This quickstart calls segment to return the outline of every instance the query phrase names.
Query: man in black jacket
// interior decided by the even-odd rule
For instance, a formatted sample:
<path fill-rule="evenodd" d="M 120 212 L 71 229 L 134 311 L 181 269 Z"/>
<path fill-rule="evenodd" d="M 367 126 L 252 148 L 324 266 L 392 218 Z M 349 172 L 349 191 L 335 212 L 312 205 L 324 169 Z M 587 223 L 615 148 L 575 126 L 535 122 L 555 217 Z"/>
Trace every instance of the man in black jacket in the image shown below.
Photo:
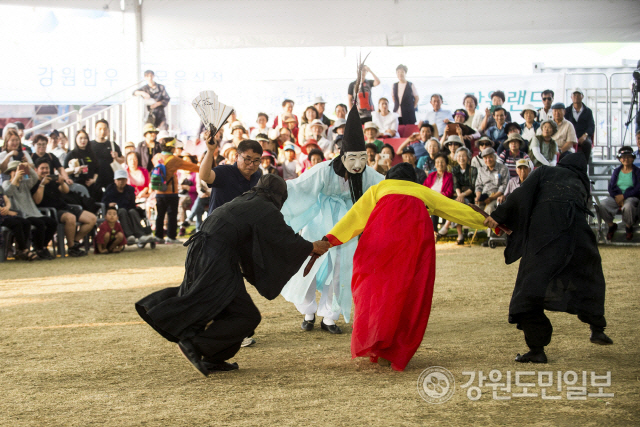
<path fill-rule="evenodd" d="M 571 96 L 573 104 L 565 109 L 565 119 L 573 124 L 578 141 L 578 151 L 581 151 L 585 156 L 588 163 L 589 161 L 593 142 L 592 140 L 595 129 L 595 125 L 592 110 L 582 103 L 584 95 L 581 89 L 575 87 Z"/>

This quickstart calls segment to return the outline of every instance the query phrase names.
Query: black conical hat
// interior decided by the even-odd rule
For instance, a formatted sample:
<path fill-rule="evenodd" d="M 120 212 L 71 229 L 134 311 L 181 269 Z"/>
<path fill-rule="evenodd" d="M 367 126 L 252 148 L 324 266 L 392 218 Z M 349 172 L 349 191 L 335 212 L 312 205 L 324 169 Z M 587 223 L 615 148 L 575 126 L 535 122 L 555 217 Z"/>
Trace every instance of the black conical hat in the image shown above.
<path fill-rule="evenodd" d="M 360 118 L 357 106 L 354 105 L 350 111 L 347 117 L 344 134 L 341 147 L 341 154 L 348 152 L 357 152 L 366 151 L 364 135 Z"/>

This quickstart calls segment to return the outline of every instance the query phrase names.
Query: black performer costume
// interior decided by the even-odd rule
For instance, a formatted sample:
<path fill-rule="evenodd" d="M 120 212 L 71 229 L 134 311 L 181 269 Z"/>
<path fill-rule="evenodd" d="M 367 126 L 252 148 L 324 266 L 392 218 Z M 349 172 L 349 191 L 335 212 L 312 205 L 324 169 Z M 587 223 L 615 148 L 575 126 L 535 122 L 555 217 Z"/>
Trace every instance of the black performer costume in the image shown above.
<path fill-rule="evenodd" d="M 237 353 L 244 338 L 252 336 L 262 317 L 246 290 L 243 277 L 257 289 L 261 295 L 270 300 L 275 299 L 292 275 L 297 272 L 313 249 L 313 244 L 296 234 L 286 224 L 279 210 L 287 197 L 286 183 L 278 175 L 270 174 L 261 177 L 256 187 L 215 210 L 202 225 L 202 229 L 184 244 L 189 247 L 185 264 L 185 275 L 181 285 L 154 292 L 136 303 L 136 308 L 141 317 L 167 340 L 179 343 L 181 350 L 200 372 L 206 375 L 211 371 L 237 369 L 237 365 L 224 362 Z"/>
<path fill-rule="evenodd" d="M 613 344 L 603 331 L 606 325 L 604 314 L 605 284 L 600 257 L 595 237 L 586 220 L 587 206 L 590 199 L 590 184 L 587 174 L 587 165 L 583 155 L 571 154 L 562 159 L 556 167 L 543 166 L 536 169 L 491 215 L 495 221 L 510 228 L 514 232 L 508 237 L 505 260 L 508 265 L 522 257 L 509 309 L 509 322 L 517 325 L 525 333 L 525 341 L 532 351 L 522 356 L 518 355 L 516 361 L 547 363 L 543 348 L 550 343 L 553 328 L 543 310 L 557 311 L 576 314 L 581 321 L 590 324 L 592 332 L 591 341 L 598 344 Z"/>

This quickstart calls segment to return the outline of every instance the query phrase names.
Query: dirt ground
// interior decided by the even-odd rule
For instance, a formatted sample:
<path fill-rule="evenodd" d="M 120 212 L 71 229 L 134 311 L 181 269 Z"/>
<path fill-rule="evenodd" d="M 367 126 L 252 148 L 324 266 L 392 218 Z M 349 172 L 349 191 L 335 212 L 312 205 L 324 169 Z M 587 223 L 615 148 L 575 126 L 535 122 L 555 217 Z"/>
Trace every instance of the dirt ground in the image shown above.
<path fill-rule="evenodd" d="M 214 426 L 299 425 L 303 426 L 472 425 L 536 425 L 563 426 L 640 425 L 640 359 L 638 323 L 640 308 L 637 271 L 638 249 L 601 247 L 607 287 L 606 313 L 613 346 L 599 346 L 589 343 L 589 328 L 574 316 L 550 312 L 555 334 L 547 350 L 549 365 L 521 365 L 512 361 L 516 353 L 526 350 L 521 332 L 507 322 L 507 311 L 518 265 L 505 266 L 502 251 L 443 243 L 437 245 L 437 275 L 432 314 L 422 345 L 404 372 L 396 372 L 361 359 L 350 359 L 350 326 L 339 322 L 345 333 L 334 337 L 318 329 L 304 333 L 300 328 L 301 316 L 282 296 L 271 302 L 261 298 L 251 286 L 249 290 L 263 316 L 254 347 L 241 349 L 235 358 L 241 370 L 204 377 L 195 372 L 177 350 L 177 346 L 164 340 L 138 318 L 133 302 L 158 289 L 180 283 L 186 249 L 177 245 L 128 251 L 123 254 L 32 263 L 8 262 L 0 265 L 0 426 Z M 483 386 L 481 399 L 472 402 L 463 387 L 469 378 L 462 371 L 483 371 L 485 375 L 493 370 L 512 375 L 512 394 L 523 390 L 515 384 L 516 372 L 576 372 L 582 382 L 582 372 L 611 373 L 611 385 L 603 390 L 614 397 L 588 397 L 584 400 L 566 400 L 566 386 L 557 392 L 555 379 L 547 394 L 561 396 L 561 400 L 542 400 L 539 384 L 528 390 L 539 396 L 493 400 L 490 386 Z M 419 374 L 431 366 L 442 366 L 452 373 L 455 383 L 452 399 L 440 404 L 427 403 L 418 393 Z M 521 382 L 536 381 L 535 376 L 522 377 Z M 597 391 L 587 383 L 589 393 Z"/>

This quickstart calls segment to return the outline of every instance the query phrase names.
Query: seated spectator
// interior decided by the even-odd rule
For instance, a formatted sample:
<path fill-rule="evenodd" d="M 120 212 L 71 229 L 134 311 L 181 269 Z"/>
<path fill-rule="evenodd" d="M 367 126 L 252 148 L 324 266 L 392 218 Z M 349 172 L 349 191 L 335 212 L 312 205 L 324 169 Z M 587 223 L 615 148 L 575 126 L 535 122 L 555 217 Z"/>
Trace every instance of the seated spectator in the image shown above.
<path fill-rule="evenodd" d="M 479 131 L 480 124 L 481 124 L 485 115 L 478 110 L 477 111 L 478 102 L 477 98 L 473 95 L 469 94 L 463 98 L 463 104 L 466 110 L 468 116 L 466 121 L 463 123 L 477 131 Z"/>
<path fill-rule="evenodd" d="M 339 155 L 341 145 L 344 134 L 346 123 L 346 119 L 336 119 L 333 126 L 332 125 L 333 131 L 332 129 L 333 136 L 332 140 L 334 145 L 333 146 L 333 154 L 332 158 Z"/>
<path fill-rule="evenodd" d="M 394 83 L 392 92 L 394 103 L 394 107 L 393 111 L 398 115 L 400 123 L 406 125 L 412 125 L 416 123 L 416 112 L 419 101 L 419 95 L 415 85 L 413 83 L 406 80 L 406 74 L 408 71 L 408 66 L 400 64 L 396 69 L 396 73 L 399 81 Z M 385 127 L 381 126 L 380 129 L 386 129 Z"/>
<path fill-rule="evenodd" d="M 20 138 L 17 132 L 10 128 L 9 130 L 4 132 L 4 141 L 0 155 L 0 171 L 4 174 L 8 174 L 7 170 L 8 166 L 11 161 L 18 161 L 20 164 L 24 160 L 33 166 L 33 161 L 30 155 L 24 151 Z"/>
<path fill-rule="evenodd" d="M 452 116 L 453 122 L 458 124 L 465 125 L 469 118 L 468 112 L 464 109 L 458 109 L 454 111 Z M 476 132 L 471 134 L 461 135 L 462 132 L 457 131 L 462 129 L 459 126 L 456 132 L 461 138 L 467 148 L 471 149 L 471 142 L 481 137 L 480 132 Z M 444 130 L 448 129 L 448 127 Z"/>
<path fill-rule="evenodd" d="M 128 184 L 128 175 L 126 171 L 122 170 L 114 172 L 114 183 L 110 184 L 106 189 L 103 196 L 102 201 L 107 207 L 111 207 L 117 210 L 119 220 L 128 239 L 126 244 L 134 244 L 137 238 L 140 243 L 146 243 L 155 241 L 150 228 L 145 229 L 142 225 L 142 219 L 145 218 L 145 212 L 141 208 L 137 207 L 134 187 Z"/>
<path fill-rule="evenodd" d="M 123 251 L 127 242 L 126 239 L 126 235 L 119 221 L 118 211 L 115 207 L 111 206 L 106 209 L 105 220 L 98 229 L 94 241 L 94 252 L 97 254 L 101 254 L 118 253 Z"/>
<path fill-rule="evenodd" d="M 441 194 L 449 198 L 453 198 L 453 174 L 447 171 L 448 159 L 447 154 L 441 153 L 435 157 L 436 171 L 430 173 L 423 182 L 424 185 Z M 441 236 L 447 235 L 448 227 L 443 226 L 439 233 L 437 228 L 440 217 L 433 215 L 431 215 L 436 239 Z"/>
<path fill-rule="evenodd" d="M 238 120 L 237 115 L 237 111 L 233 110 L 229 116 L 225 123 L 222 127 L 220 132 L 218 132 L 222 134 L 221 140 L 225 142 L 233 140 L 233 126 L 240 124 L 244 130 L 244 126 L 241 121 Z M 158 137 L 158 140 L 162 139 L 162 137 Z"/>
<path fill-rule="evenodd" d="M 300 163 L 296 160 L 296 152 L 294 144 L 288 144 L 284 146 L 285 160 L 283 166 L 283 179 L 287 180 L 294 179 L 298 177 L 301 171 L 301 167 Z"/>
<path fill-rule="evenodd" d="M 496 150 L 496 153 L 499 157 L 503 151 L 508 150 L 508 146 L 507 141 L 511 136 L 516 135 L 520 136 L 521 132 L 521 128 L 519 124 L 515 122 L 505 124 L 505 131 L 507 138 L 503 142 L 499 144 Z M 521 139 L 521 145 L 520 150 L 527 152 L 528 150 L 528 142 Z"/>
<path fill-rule="evenodd" d="M 427 155 L 427 151 L 425 147 L 426 143 L 434 134 L 434 126 L 426 122 L 421 124 L 420 128 L 419 133 L 414 133 L 409 137 L 400 145 L 396 151 L 396 154 L 401 154 L 405 147 L 409 146 L 413 148 L 415 154 L 418 159 L 423 156 Z"/>
<path fill-rule="evenodd" d="M 262 153 L 260 169 L 262 170 L 263 175 L 271 173 L 277 175 L 279 175 L 278 171 L 275 166 L 275 157 L 270 151 L 266 150 Z"/>
<path fill-rule="evenodd" d="M 519 134 L 513 132 L 509 137 L 505 143 L 508 147 L 508 150 L 504 150 L 498 157 L 498 161 L 508 167 L 511 179 L 518 176 L 516 162 L 521 159 L 530 159 L 526 152 L 520 149 L 523 144 L 523 140 Z"/>
<path fill-rule="evenodd" d="M 450 120 L 449 120 L 452 114 L 451 111 L 442 109 L 443 99 L 442 95 L 436 93 L 431 95 L 430 102 L 432 110 L 425 113 L 419 125 L 421 127 L 425 123 L 430 123 L 433 125 L 432 132 L 433 136 L 439 137 L 445 126 Z"/>
<path fill-rule="evenodd" d="M 319 118 L 319 114 L 317 110 L 314 106 L 308 106 L 305 110 L 302 116 L 302 122 L 299 128 L 297 141 L 299 145 L 304 145 L 307 139 L 313 138 L 311 129 L 310 124 Z"/>
<path fill-rule="evenodd" d="M 635 157 L 635 159 L 633 163 L 635 166 L 640 167 L 640 129 L 636 129 L 636 139 L 637 149 L 634 153 Z"/>
<path fill-rule="evenodd" d="M 530 104 L 526 104 L 520 114 L 522 118 L 523 117 L 525 121 L 524 123 L 520 125 L 521 129 L 521 135 L 523 139 L 529 143 L 535 136 L 540 124 L 536 119 L 537 113 L 534 106 Z M 522 151 L 527 151 L 526 149 Z"/>
<path fill-rule="evenodd" d="M 476 191 L 475 204 L 482 207 L 483 206 L 486 213 L 491 214 L 497 206 L 497 200 L 504 192 L 510 178 L 508 168 L 504 165 L 497 162 L 495 152 L 492 148 L 485 148 L 482 153 L 482 158 L 487 168 L 478 170 L 478 176 L 476 182 L 475 193 Z"/>
<path fill-rule="evenodd" d="M 517 176 L 510 178 L 506 188 L 504 194 L 498 198 L 498 204 L 503 203 L 510 194 L 516 189 L 520 187 L 522 183 L 528 176 L 531 171 L 531 164 L 530 160 L 526 159 L 519 159 L 516 163 Z"/>
<path fill-rule="evenodd" d="M 420 157 L 418 160 L 417 168 L 425 170 L 424 171 L 428 174 L 436 170 L 435 165 L 435 159 L 436 155 L 440 152 L 440 145 L 438 140 L 434 136 L 426 142 L 427 155 Z"/>
<path fill-rule="evenodd" d="M 537 120 L 541 123 L 548 120 L 552 120 L 553 118 L 551 106 L 553 105 L 554 97 L 554 91 L 549 89 L 545 89 L 547 90 L 542 91 L 541 96 L 543 107 L 537 111 Z"/>
<path fill-rule="evenodd" d="M 451 171 L 453 167 L 456 163 L 456 156 L 455 154 L 459 148 L 463 147 L 463 143 L 461 137 L 458 135 L 450 135 L 446 140 L 443 145 L 443 154 L 447 155 L 448 161 L 448 165 L 447 170 Z M 460 129 L 457 130 L 460 132 Z"/>
<path fill-rule="evenodd" d="M 161 241 L 157 243 L 174 243 L 181 243 L 177 238 L 177 219 L 179 200 L 178 192 L 180 188 L 177 174 L 178 170 L 184 170 L 192 172 L 199 172 L 199 166 L 195 164 L 185 161 L 180 158 L 173 155 L 175 142 L 177 142 L 174 137 L 160 139 L 161 149 L 161 153 L 157 154 L 152 160 L 156 166 L 161 163 L 166 167 L 166 189 L 162 190 L 156 190 L 156 210 L 157 208 L 155 237 Z M 164 219 L 166 214 L 167 218 L 167 237 L 165 241 L 164 237 Z"/>
<path fill-rule="evenodd" d="M 150 179 L 149 172 L 144 168 L 140 167 L 139 156 L 138 152 L 131 152 L 126 155 L 126 159 L 127 185 L 134 187 L 135 198 L 138 200 L 142 200 L 147 199 L 150 195 Z"/>
<path fill-rule="evenodd" d="M 632 147 L 628 146 L 623 146 L 618 151 L 617 157 L 621 164 L 614 170 L 609 183 L 608 190 L 610 196 L 603 201 L 600 206 L 600 214 L 609 227 L 607 234 L 607 240 L 611 240 L 618 227 L 616 223 L 613 222 L 618 210 L 621 210 L 623 223 L 625 224 L 626 240 L 633 240 L 633 226 L 638 220 L 638 210 L 640 202 L 640 169 L 633 164 L 635 157 Z"/>
<path fill-rule="evenodd" d="M 130 142 L 125 143 L 124 148 L 124 153 L 125 157 L 130 152 L 135 152 L 136 148 L 134 143 L 132 141 L 128 141 Z"/>
<path fill-rule="evenodd" d="M 260 112 L 258 115 L 256 122 L 257 126 L 250 132 L 250 139 L 255 140 L 258 134 L 263 134 L 268 135 L 269 131 L 268 125 L 267 125 L 269 118 L 266 113 Z"/>
<path fill-rule="evenodd" d="M 377 125 L 372 121 L 365 123 L 364 128 L 365 143 L 370 143 L 374 144 L 379 151 L 381 149 L 384 143 L 376 138 L 379 133 L 379 129 Z"/>
<path fill-rule="evenodd" d="M 138 143 L 136 150 L 139 155 L 139 160 L 140 166 L 150 172 L 153 168 L 153 164 L 151 160 L 160 150 L 159 142 L 157 141 L 157 137 L 159 130 L 150 123 L 147 123 L 143 128 L 143 132 L 144 140 Z"/>
<path fill-rule="evenodd" d="M 68 137 L 64 132 L 54 131 L 58 133 L 58 140 L 56 146 L 51 149 L 50 153 L 57 157 L 60 163 L 60 164 L 64 164 L 65 158 L 68 152 Z M 34 161 L 35 163 L 35 158 Z"/>
<path fill-rule="evenodd" d="M 399 121 L 398 114 L 389 111 L 389 104 L 387 98 L 380 98 L 378 105 L 378 112 L 372 112 L 372 121 L 378 128 L 381 134 L 385 137 L 396 138 L 400 137 L 398 131 Z M 414 122 L 409 124 L 415 124 L 415 112 L 412 118 L 414 118 Z"/>
<path fill-rule="evenodd" d="M 336 122 L 341 121 L 346 124 L 346 119 L 347 109 L 346 105 L 342 104 L 338 104 L 335 108 L 336 121 L 328 128 L 327 135 L 328 139 L 332 140 L 335 135 L 334 129 L 336 126 Z"/>
<path fill-rule="evenodd" d="M 247 132 L 243 124 L 239 121 L 234 121 L 231 126 L 231 131 L 232 139 L 227 141 L 232 143 L 234 147 L 238 146 L 240 142 L 247 139 L 245 135 Z M 165 139 L 169 137 L 169 135 L 160 134 L 158 138 L 161 139 Z M 177 139 L 176 142 L 177 144 Z"/>
<path fill-rule="evenodd" d="M 571 153 L 575 151 L 573 145 L 577 143 L 577 138 L 573 124 L 564 118 L 565 112 L 565 105 L 562 103 L 557 103 L 551 106 L 552 110 L 553 121 L 556 125 L 556 130 L 553 135 L 559 151 L 561 153 L 560 158 L 561 160 L 565 153 Z M 536 134 L 541 135 L 542 123 Z"/>
<path fill-rule="evenodd" d="M 503 109 L 505 113 L 505 122 L 511 122 L 512 120 L 510 114 L 503 106 L 506 99 L 504 92 L 500 90 L 497 90 L 490 95 L 492 106 L 485 110 L 485 116 L 482 123 L 480 124 L 480 128 L 478 129 L 481 133 L 488 129 L 497 124 L 497 120 L 494 114 L 497 109 Z"/>
<path fill-rule="evenodd" d="M 324 161 L 325 161 L 324 153 L 319 149 L 313 149 L 308 152 L 308 157 L 310 164 L 309 168 L 310 168 Z"/>
<path fill-rule="evenodd" d="M 506 111 L 503 107 L 498 107 L 493 111 L 493 116 L 496 124 L 486 129 L 485 136 L 486 136 L 496 143 L 499 144 L 505 141 L 507 137 L 507 134 L 505 126 L 506 115 Z"/>
<path fill-rule="evenodd" d="M 50 175 L 51 171 L 49 165 L 45 158 L 37 160 L 38 185 L 31 188 L 31 193 L 34 201 L 38 207 L 55 208 L 57 212 L 57 216 L 58 222 L 64 224 L 65 234 L 67 241 L 69 255 L 73 257 L 88 255 L 82 248 L 81 242 L 95 226 L 97 218 L 93 213 L 84 210 L 78 206 L 70 206 L 62 199 L 62 194 L 69 193 L 69 187 L 60 175 Z M 79 230 L 76 226 L 80 223 Z"/>
<path fill-rule="evenodd" d="M 460 147 L 455 152 L 457 164 L 453 166 L 452 174 L 453 178 L 453 190 L 455 193 L 455 197 L 458 202 L 468 204 L 472 202 L 477 176 L 477 169 L 470 165 L 470 157 L 469 150 L 464 147 Z M 464 237 L 461 224 L 456 224 L 457 233 L 458 233 L 457 242 L 458 246 L 464 244 Z"/>
<path fill-rule="evenodd" d="M 263 150 L 268 151 L 274 156 L 274 160 L 277 164 L 278 144 L 277 140 L 272 140 L 265 134 L 258 134 L 255 139 L 255 140 L 261 144 Z"/>
<path fill-rule="evenodd" d="M 479 150 L 478 154 L 472 158 L 471 162 L 471 166 L 475 167 L 478 171 L 487 167 L 482 159 L 482 151 L 487 148 L 494 148 L 494 142 L 486 136 L 482 136 L 476 143 Z"/>
<path fill-rule="evenodd" d="M 373 169 L 377 172 L 384 175 L 385 170 L 379 163 L 381 158 L 378 152 L 378 148 L 375 144 L 371 143 L 366 143 L 365 146 L 367 154 L 367 165 Z"/>
<path fill-rule="evenodd" d="M 575 88 L 572 93 L 571 97 L 573 105 L 565 108 L 564 118 L 572 124 L 577 138 L 578 150 L 585 155 L 587 162 L 589 162 L 593 142 L 592 140 L 595 130 L 595 125 L 592 110 L 583 103 L 584 94 L 581 89 Z"/>
<path fill-rule="evenodd" d="M 15 161 L 10 162 L 6 171 L 10 178 L 2 183 L 5 195 L 10 198 L 12 209 L 19 211 L 22 217 L 26 219 L 33 228 L 31 232 L 32 244 L 39 258 L 48 260 L 53 259 L 53 255 L 48 251 L 47 247 L 57 230 L 57 222 L 55 218 L 49 217 L 42 214 L 38 209 L 31 195 L 31 191 L 33 187 L 37 187 L 39 183 L 38 176 L 32 165 L 26 162 L 26 157 L 23 162 Z"/>
<path fill-rule="evenodd" d="M 231 143 L 225 143 L 220 150 L 220 152 L 225 159 L 219 163 L 220 165 L 224 164 L 231 165 L 235 163 L 237 159 L 237 148 Z"/>
<path fill-rule="evenodd" d="M 557 162 L 558 145 L 552 137 L 557 131 L 557 123 L 551 119 L 542 123 L 539 129 L 540 135 L 536 135 L 532 140 L 529 147 L 529 156 L 533 162 L 535 168 L 543 165 L 550 166 L 555 166 Z"/>
<path fill-rule="evenodd" d="M 327 129 L 331 124 L 331 120 L 326 116 L 324 114 L 326 102 L 322 97 L 323 96 L 319 96 L 315 98 L 313 106 L 315 107 L 318 112 L 318 118 L 322 123 L 326 125 Z"/>
<path fill-rule="evenodd" d="M 295 144 L 298 142 L 299 130 L 297 123 L 297 119 L 292 115 L 288 115 L 283 117 L 283 124 L 284 122 L 283 128 L 289 129 L 289 135 L 291 142 Z"/>
<path fill-rule="evenodd" d="M 47 138 L 43 135 L 39 134 L 34 137 L 35 152 L 31 156 L 35 165 L 39 159 L 43 159 L 48 162 L 51 171 L 56 171 L 62 176 L 66 183 L 70 185 L 74 183 L 74 181 L 70 179 L 66 171 L 63 167 L 58 157 L 51 153 L 46 152 L 47 148 Z"/>
<path fill-rule="evenodd" d="M 382 170 L 382 172 L 378 172 L 386 176 L 387 173 L 392 166 L 393 161 L 396 154 L 395 153 L 394 147 L 389 144 L 385 143 L 379 154 L 380 158 L 378 162 L 379 168 L 375 169 L 378 171 Z"/>
<path fill-rule="evenodd" d="M 311 139 L 315 140 L 320 149 L 324 152 L 328 154 L 332 153 L 333 143 L 323 136 L 326 134 L 327 127 L 320 119 L 316 119 L 307 125 L 310 129 L 310 136 L 307 140 Z M 304 144 L 300 144 L 300 146 L 306 145 L 306 140 Z"/>
<path fill-rule="evenodd" d="M 417 176 L 417 183 L 424 183 L 427 177 L 426 172 L 425 174 L 424 170 L 416 168 L 417 163 L 417 159 L 413 147 L 409 146 L 404 148 L 401 154 L 402 156 L 403 162 L 411 164 L 414 168 Z"/>
<path fill-rule="evenodd" d="M 89 145 L 89 137 L 85 130 L 79 130 L 76 135 L 75 142 L 75 147 L 69 152 L 65 158 L 64 166 L 67 173 L 73 180 L 74 183 L 82 185 L 87 189 L 91 197 L 95 200 L 98 194 L 96 183 L 98 176 L 98 160 Z"/>
<path fill-rule="evenodd" d="M 273 129 L 277 129 L 284 126 L 284 121 L 282 117 L 288 115 L 294 118 L 296 129 L 298 126 L 298 116 L 293 115 L 292 111 L 294 106 L 294 101 L 289 99 L 285 99 L 282 103 L 283 110 L 281 114 L 274 119 L 273 125 Z"/>
<path fill-rule="evenodd" d="M 19 213 L 11 209 L 11 200 L 5 195 L 2 187 L 0 187 L 0 227 L 7 227 L 13 234 L 16 244 L 15 260 L 22 260 L 32 261 L 40 259 L 35 251 L 31 251 L 28 243 L 31 233 L 31 223 L 17 214 Z M 0 248 L 2 245 L 2 233 L 0 233 Z M 11 242 L 5 242 L 4 245 L 10 245 Z"/>

